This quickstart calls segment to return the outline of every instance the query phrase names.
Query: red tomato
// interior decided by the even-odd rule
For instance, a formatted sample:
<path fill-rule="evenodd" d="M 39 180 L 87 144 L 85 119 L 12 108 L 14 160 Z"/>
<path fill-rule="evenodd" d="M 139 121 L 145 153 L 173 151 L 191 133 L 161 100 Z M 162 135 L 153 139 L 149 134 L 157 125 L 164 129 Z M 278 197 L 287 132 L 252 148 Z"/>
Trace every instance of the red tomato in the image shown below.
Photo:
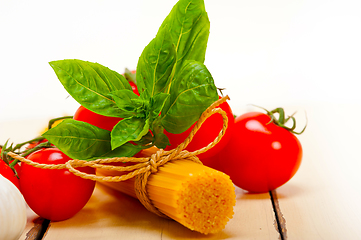
<path fill-rule="evenodd" d="M 138 89 L 135 83 L 130 81 L 129 83 L 131 86 L 133 91 L 136 95 L 140 96 Z"/>
<path fill-rule="evenodd" d="M 299 168 L 302 157 L 302 148 L 300 143 L 294 134 L 270 121 L 270 116 L 257 112 L 250 112 L 236 118 L 232 136 L 227 146 L 222 150 L 218 156 L 219 160 L 225 173 L 229 175 L 234 184 L 241 188 L 250 192 L 262 193 L 273 190 L 284 184 L 292 178 Z"/>
<path fill-rule="evenodd" d="M 213 114 L 211 117 L 207 118 L 195 135 L 193 139 L 185 149 L 191 152 L 200 149 L 206 146 L 213 141 L 217 137 L 223 126 L 223 117 L 219 114 Z M 232 129 L 234 124 L 234 117 L 231 109 L 228 103 L 225 102 L 218 106 L 227 113 L 228 121 L 228 127 L 225 134 L 217 145 L 210 149 L 206 152 L 198 155 L 199 159 L 203 162 L 203 159 L 209 158 L 213 156 L 226 146 L 231 136 Z M 175 148 L 185 140 L 189 135 L 195 124 L 193 124 L 189 129 L 184 132 L 180 134 L 174 134 L 164 131 L 169 139 L 171 145 L 166 147 L 165 150 L 170 150 Z M 207 165 L 205 160 L 204 164 Z"/>
<path fill-rule="evenodd" d="M 90 198 L 95 186 L 95 181 L 84 179 L 73 174 L 66 169 L 46 169 L 36 168 L 26 164 L 22 164 L 20 183 L 21 190 L 25 199 L 29 206 L 35 213 L 44 218 L 53 221 L 59 221 L 67 219 L 73 216 L 83 208 Z M 62 164 L 67 162 L 70 158 L 56 148 L 45 148 L 37 151 L 29 155 L 27 158 L 35 162 L 46 164 Z M 83 172 L 94 174 L 95 170 L 91 167 L 77 168 Z"/>
<path fill-rule="evenodd" d="M 12 169 L 0 158 L 0 174 L 4 177 L 11 181 L 19 190 L 20 188 L 19 180 L 16 176 Z"/>
<path fill-rule="evenodd" d="M 74 120 L 83 121 L 103 129 L 110 131 L 112 131 L 113 128 L 122 118 L 104 116 L 93 112 L 89 110 L 82 106 L 80 106 L 74 115 Z"/>
<path fill-rule="evenodd" d="M 216 155 L 206 158 L 202 158 L 200 159 L 203 164 L 204 165 L 219 171 L 224 172 L 224 171 L 222 167 L 221 162 L 218 157 L 219 155 L 219 153 L 216 154 Z"/>

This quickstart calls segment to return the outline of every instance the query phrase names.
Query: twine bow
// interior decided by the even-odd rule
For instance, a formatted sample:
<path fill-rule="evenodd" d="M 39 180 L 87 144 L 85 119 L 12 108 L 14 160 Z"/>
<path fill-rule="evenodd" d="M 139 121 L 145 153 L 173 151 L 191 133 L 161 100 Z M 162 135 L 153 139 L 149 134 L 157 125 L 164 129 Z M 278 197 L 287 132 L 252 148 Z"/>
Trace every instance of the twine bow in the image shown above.
<path fill-rule="evenodd" d="M 78 160 L 76 159 L 70 160 L 64 164 L 41 164 L 22 157 L 10 151 L 8 155 L 24 163 L 38 168 L 47 169 L 67 169 L 74 174 L 85 179 L 89 179 L 102 182 L 120 182 L 135 177 L 135 191 L 138 199 L 148 210 L 162 217 L 167 217 L 154 206 L 148 196 L 146 189 L 148 178 L 152 173 L 156 173 L 159 167 L 170 161 L 181 159 L 187 159 L 202 164 L 202 163 L 196 155 L 198 155 L 207 151 L 218 143 L 224 135 L 228 125 L 227 113 L 220 108 L 215 108 L 230 98 L 227 96 L 221 98 L 209 106 L 202 114 L 187 138 L 176 148 L 169 151 L 167 151 L 160 149 L 149 157 L 138 158 L 136 157 L 117 157 L 105 159 L 100 159 L 92 161 Z M 222 129 L 214 140 L 206 146 L 198 150 L 191 152 L 184 150 L 192 140 L 194 136 L 206 119 L 216 113 L 221 114 L 223 121 L 223 125 Z M 99 176 L 95 174 L 90 174 L 82 172 L 76 169 L 79 167 L 90 167 L 98 169 L 109 170 L 130 173 L 119 176 Z M 128 166 L 121 166 L 107 165 L 110 163 L 136 163 Z"/>

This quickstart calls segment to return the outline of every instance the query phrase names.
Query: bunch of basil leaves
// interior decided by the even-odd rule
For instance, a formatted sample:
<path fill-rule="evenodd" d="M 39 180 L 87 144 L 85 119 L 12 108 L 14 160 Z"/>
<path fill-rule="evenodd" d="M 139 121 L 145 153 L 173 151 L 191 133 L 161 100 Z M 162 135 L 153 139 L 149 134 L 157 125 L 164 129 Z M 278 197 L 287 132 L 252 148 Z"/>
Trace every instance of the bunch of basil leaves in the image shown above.
<path fill-rule="evenodd" d="M 206 50 L 209 33 L 209 20 L 205 8 L 203 0 L 180 0 L 175 5 L 160 27 L 156 36 L 144 49 L 139 59 L 136 70 L 136 79 L 140 96 L 136 95 L 127 81 L 122 75 L 99 64 L 78 60 L 64 60 L 49 62 L 64 87 L 73 98 L 84 107 L 96 113 L 107 116 L 124 118 L 110 131 L 104 130 L 90 124 L 70 119 L 65 120 L 57 126 L 42 135 L 71 158 L 87 160 L 112 157 L 132 156 L 142 149 L 154 146 L 165 148 L 169 143 L 167 136 L 163 133 L 164 129 L 172 133 L 180 133 L 188 129 L 193 123 L 197 121 L 203 111 L 212 103 L 218 99 L 218 93 L 212 77 L 204 64 Z"/>

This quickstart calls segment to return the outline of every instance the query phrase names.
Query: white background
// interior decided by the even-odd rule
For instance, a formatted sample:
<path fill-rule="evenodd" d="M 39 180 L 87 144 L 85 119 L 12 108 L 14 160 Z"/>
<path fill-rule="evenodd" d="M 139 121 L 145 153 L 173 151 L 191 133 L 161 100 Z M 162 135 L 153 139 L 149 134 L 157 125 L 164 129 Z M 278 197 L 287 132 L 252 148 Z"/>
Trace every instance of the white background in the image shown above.
<path fill-rule="evenodd" d="M 213 75 L 217 87 L 227 89 L 223 91 L 231 97 L 230 104 L 235 112 L 249 104 L 254 104 L 270 108 L 293 105 L 305 108 L 314 104 L 341 104 L 361 106 L 361 98 L 359 82 L 361 78 L 361 33 L 361 0 L 205 0 L 211 26 L 205 64 Z M 66 114 L 72 115 L 79 104 L 69 97 L 49 65 L 48 61 L 72 58 L 97 62 L 121 73 L 126 67 L 134 70 L 142 50 L 155 35 L 160 25 L 177 0 L 134 0 L 130 1 L 112 0 L 70 0 L 56 1 L 34 0 L 0 0 L 0 122 L 29 119 L 41 119 L 60 116 Z"/>

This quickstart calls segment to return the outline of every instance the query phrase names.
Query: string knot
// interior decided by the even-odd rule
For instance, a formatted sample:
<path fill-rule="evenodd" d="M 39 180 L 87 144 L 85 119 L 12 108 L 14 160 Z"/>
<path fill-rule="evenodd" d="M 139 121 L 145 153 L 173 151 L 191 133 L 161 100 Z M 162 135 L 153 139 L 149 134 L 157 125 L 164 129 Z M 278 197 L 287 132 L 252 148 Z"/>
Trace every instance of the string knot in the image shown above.
<path fill-rule="evenodd" d="M 158 171 L 158 167 L 164 164 L 161 161 L 164 151 L 163 149 L 159 149 L 156 153 L 152 154 L 149 160 L 149 164 L 151 173 L 156 173 Z"/>

